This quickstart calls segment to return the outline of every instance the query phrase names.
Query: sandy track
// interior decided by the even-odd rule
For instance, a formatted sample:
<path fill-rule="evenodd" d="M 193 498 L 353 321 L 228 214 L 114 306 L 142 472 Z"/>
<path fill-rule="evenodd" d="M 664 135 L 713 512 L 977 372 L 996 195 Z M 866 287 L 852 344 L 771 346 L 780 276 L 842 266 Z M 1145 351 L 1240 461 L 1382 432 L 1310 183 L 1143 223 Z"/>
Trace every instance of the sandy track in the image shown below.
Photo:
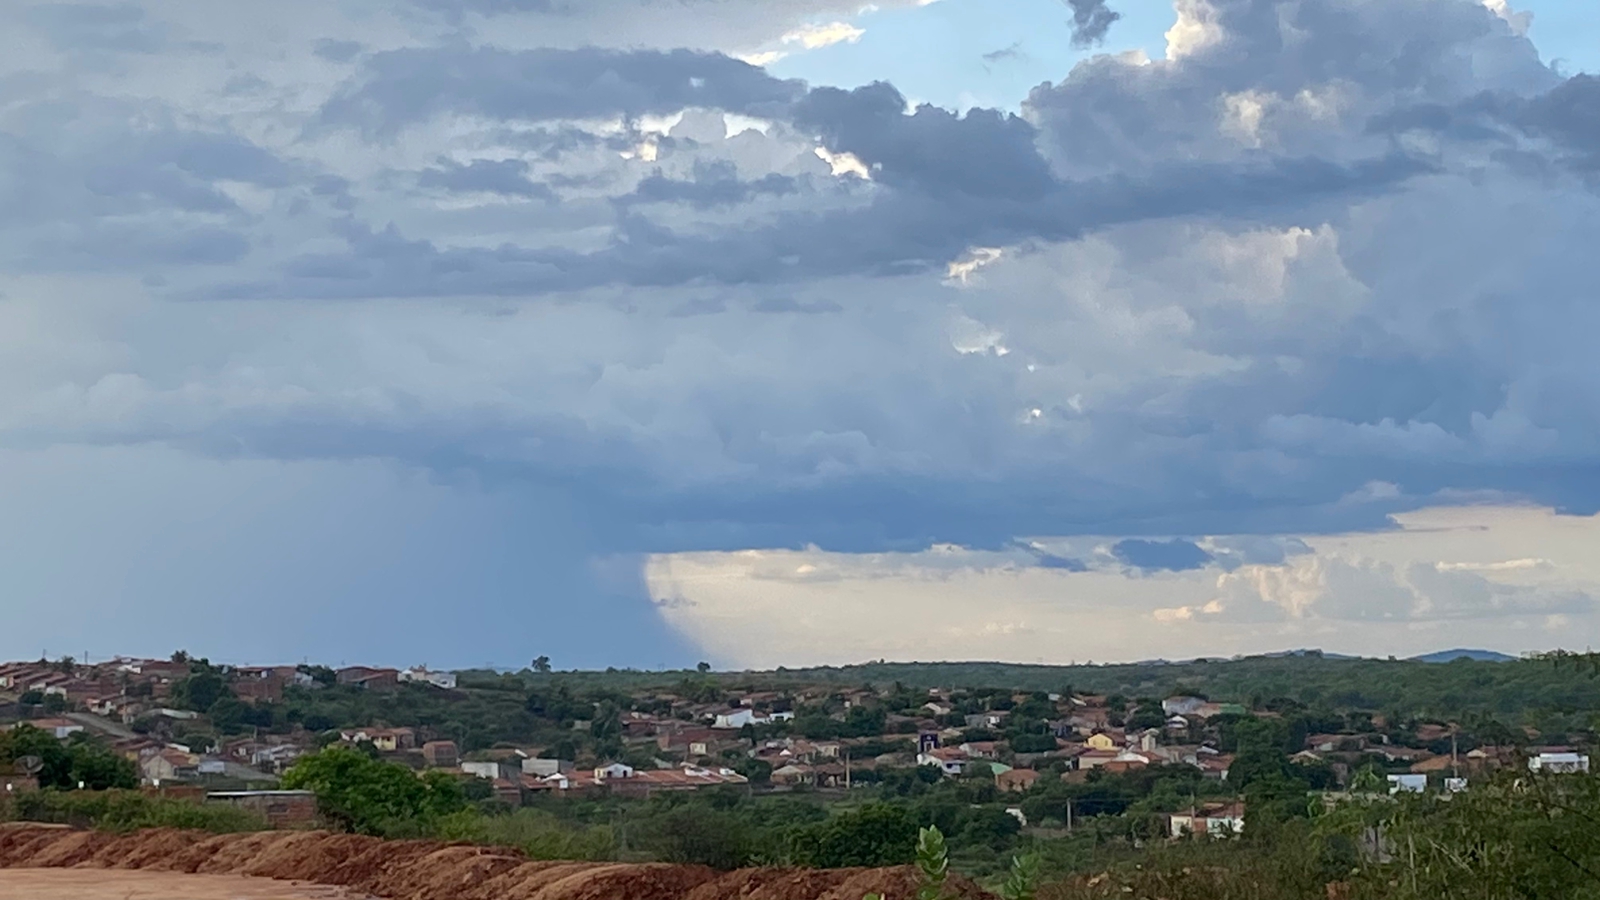
<path fill-rule="evenodd" d="M 72 869 L 0 869 L 0 900 L 360 900 L 363 896 L 339 887 L 308 885 L 262 878 L 234 876 L 178 874 L 149 872 Z"/>
<path fill-rule="evenodd" d="M 532 861 L 502 849 L 423 841 L 396 841 L 321 832 L 265 832 L 219 836 L 157 828 L 127 836 L 52 828 L 0 827 L 0 893 L 11 878 L 50 877 L 30 870 L 63 869 L 114 885 L 128 869 L 159 877 L 168 893 L 150 895 L 151 900 L 259 900 L 256 894 L 209 893 L 228 890 L 227 885 L 193 883 L 186 876 L 246 876 L 240 884 L 257 885 L 260 878 L 347 889 L 347 894 L 308 895 L 293 883 L 277 887 L 291 893 L 259 895 L 274 900 L 369 896 L 395 900 L 860 900 L 867 893 L 882 893 L 890 900 L 908 900 L 915 895 L 915 873 L 909 868 L 827 870 L 755 869 L 724 873 L 700 866 Z M 969 882 L 955 884 L 961 898 L 972 900 L 988 897 Z M 125 893 L 67 896 L 141 898 Z M 50 894 L 0 894 L 4 898 Z"/>

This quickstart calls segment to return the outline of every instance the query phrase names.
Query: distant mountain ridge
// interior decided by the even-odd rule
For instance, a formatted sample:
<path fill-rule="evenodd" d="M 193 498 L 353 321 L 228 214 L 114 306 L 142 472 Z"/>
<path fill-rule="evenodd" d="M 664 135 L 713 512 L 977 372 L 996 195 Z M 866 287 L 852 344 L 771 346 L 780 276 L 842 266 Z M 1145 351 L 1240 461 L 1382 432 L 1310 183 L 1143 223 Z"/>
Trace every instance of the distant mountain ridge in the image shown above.
<path fill-rule="evenodd" d="M 1515 661 L 1517 657 L 1491 650 L 1460 648 L 1411 657 L 1409 660 L 1426 663 L 1448 663 L 1461 658 L 1484 662 L 1506 662 Z"/>

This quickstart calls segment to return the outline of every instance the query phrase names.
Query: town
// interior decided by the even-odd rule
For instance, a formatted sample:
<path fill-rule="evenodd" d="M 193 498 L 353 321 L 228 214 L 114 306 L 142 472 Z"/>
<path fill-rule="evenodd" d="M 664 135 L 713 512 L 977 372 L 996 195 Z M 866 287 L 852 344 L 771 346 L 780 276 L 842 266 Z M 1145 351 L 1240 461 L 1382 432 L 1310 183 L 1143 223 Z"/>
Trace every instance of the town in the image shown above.
<path fill-rule="evenodd" d="M 1475 779 L 1505 769 L 1587 773 L 1590 760 L 1584 747 L 1541 742 L 1537 730 L 1491 722 L 1461 723 L 1410 716 L 1402 722 L 1372 711 L 1314 712 L 1282 698 L 1259 706 L 1186 694 L 1150 697 L 1084 692 L 818 683 L 766 674 L 761 679 L 699 671 L 658 677 L 649 686 L 575 688 L 541 661 L 524 673 L 440 672 L 423 667 L 224 666 L 180 652 L 166 659 L 44 660 L 0 663 L 0 729 L 35 728 L 64 743 L 93 744 L 131 763 L 143 790 L 259 809 L 279 824 L 309 824 L 316 810 L 278 783 L 299 760 L 324 748 L 344 745 L 418 772 L 444 772 L 462 779 L 467 795 L 509 810 L 559 797 L 647 798 L 662 793 L 733 787 L 754 794 L 844 797 L 907 777 L 990 785 L 995 802 L 1018 827 L 1070 827 L 1088 817 L 1129 807 L 1096 790 L 1114 776 L 1188 772 L 1185 792 L 1158 809 L 1166 836 L 1233 834 L 1246 830 L 1246 808 L 1234 768 L 1245 764 L 1256 778 L 1262 736 L 1306 787 L 1333 796 L 1376 778 L 1388 793 L 1461 792 Z M 42 774 L 0 757 L 0 781 L 8 795 L 39 789 Z M 58 787 L 134 786 L 78 783 Z"/>

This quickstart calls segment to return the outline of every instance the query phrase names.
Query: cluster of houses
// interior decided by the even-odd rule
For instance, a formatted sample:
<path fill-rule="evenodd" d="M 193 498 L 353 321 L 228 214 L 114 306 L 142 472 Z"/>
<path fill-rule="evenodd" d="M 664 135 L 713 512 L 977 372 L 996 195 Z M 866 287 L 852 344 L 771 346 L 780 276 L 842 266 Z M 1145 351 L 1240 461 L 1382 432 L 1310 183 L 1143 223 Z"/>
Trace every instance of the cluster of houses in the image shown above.
<path fill-rule="evenodd" d="M 200 719 L 199 712 L 171 707 L 175 687 L 193 671 L 188 659 L 118 658 L 91 665 L 71 660 L 0 662 L 0 707 L 20 713 L 23 707 L 52 710 L 48 716 L 28 718 L 27 723 L 65 741 L 77 732 L 90 732 L 137 765 L 143 784 L 156 788 L 187 784 L 219 784 L 243 787 L 271 783 L 301 756 L 315 748 L 312 734 L 239 738 L 200 750 L 180 740 L 164 739 L 178 725 Z M 217 667 L 233 696 L 247 704 L 281 702 L 286 687 L 323 687 L 307 667 L 294 665 Z M 377 690 L 398 689 L 401 684 L 418 683 L 449 691 L 456 687 L 456 675 L 423 668 L 391 669 L 356 666 L 334 671 L 334 682 Z M 373 741 L 382 749 L 399 749 L 393 738 Z M 12 786 L 13 791 L 25 782 L 18 775 Z M 138 732 L 128 727 L 140 722 Z"/>
<path fill-rule="evenodd" d="M 989 777 L 1003 793 L 1026 793 L 1044 778 L 1085 781 L 1094 773 L 1124 773 L 1154 766 L 1190 766 L 1209 779 L 1226 782 L 1233 756 L 1218 749 L 1214 718 L 1251 713 L 1240 705 L 1178 695 L 1162 702 L 1160 716 L 1094 695 L 1022 694 L 975 703 L 970 695 L 937 689 L 886 705 L 886 694 L 867 688 L 818 687 L 785 692 L 752 690 L 706 702 L 658 692 L 640 698 L 618 723 L 631 765 L 603 760 L 580 768 L 575 760 L 550 759 L 547 747 L 504 747 L 464 755 L 456 743 L 425 728 L 374 725 L 340 729 L 339 742 L 366 746 L 415 770 L 445 770 L 489 782 L 487 793 L 513 807 L 542 794 L 601 792 L 629 796 L 752 784 L 746 773 L 759 773 L 764 790 L 848 790 L 872 770 L 932 767 L 949 778 Z M 0 663 L 0 715 L 7 695 L 33 703 L 51 697 L 49 716 L 28 722 L 64 740 L 87 729 L 136 763 L 145 785 L 156 787 L 191 784 L 245 788 L 238 802 L 298 803 L 260 790 L 317 745 L 310 733 L 232 739 L 201 752 L 173 738 L 185 729 L 143 727 L 153 721 L 176 725 L 199 714 L 171 706 L 175 686 L 191 673 L 188 661 L 116 659 L 92 666 L 67 661 Z M 1356 768 L 1378 760 L 1389 773 L 1390 792 L 1426 790 L 1430 784 L 1461 791 L 1472 774 L 1513 765 L 1549 772 L 1588 772 L 1589 758 L 1571 747 L 1540 747 L 1529 752 L 1476 746 L 1464 752 L 1431 752 L 1452 735 L 1445 725 L 1421 725 L 1403 747 L 1383 733 L 1312 734 L 1293 761 L 1330 765 L 1342 781 Z M 329 682 L 363 690 L 395 692 L 410 684 L 454 692 L 457 676 L 419 666 L 407 669 L 354 666 L 333 671 L 299 666 L 219 667 L 233 696 L 245 703 L 279 702 L 288 687 L 318 688 Z M 1216 802 L 1170 815 L 1172 834 L 1231 835 L 1243 829 L 1243 808 L 1235 802 Z M 809 740 L 787 727 L 799 710 L 821 711 L 842 726 L 863 706 L 883 722 L 880 734 Z M 1026 706 L 1028 741 L 1007 742 L 1014 711 Z"/>

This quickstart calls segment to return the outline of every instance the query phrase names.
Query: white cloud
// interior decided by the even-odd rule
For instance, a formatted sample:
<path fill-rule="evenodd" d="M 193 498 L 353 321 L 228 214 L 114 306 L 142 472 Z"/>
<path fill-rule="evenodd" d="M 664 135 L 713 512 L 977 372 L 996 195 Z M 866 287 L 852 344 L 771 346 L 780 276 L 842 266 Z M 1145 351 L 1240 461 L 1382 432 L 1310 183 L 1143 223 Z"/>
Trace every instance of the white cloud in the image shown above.
<path fill-rule="evenodd" d="M 855 43 L 865 34 L 865 30 L 845 22 L 836 21 L 831 23 L 809 25 L 784 34 L 780 40 L 785 44 L 798 44 L 806 50 L 818 49 L 840 43 Z"/>
<path fill-rule="evenodd" d="M 887 656 L 894 659 L 954 658 L 1062 662 L 1269 652 L 1303 646 L 1374 655 L 1412 655 L 1451 646 L 1483 646 L 1512 651 L 1586 645 L 1600 635 L 1593 595 L 1600 589 L 1600 562 L 1583 548 L 1600 537 L 1600 518 L 1569 517 L 1523 507 L 1437 508 L 1403 516 L 1399 532 L 1296 537 L 1282 564 L 1251 564 L 1219 574 L 1215 568 L 1130 579 L 1094 548 L 1108 538 L 1038 539 L 1034 545 L 1053 553 L 1073 552 L 1092 563 L 1087 571 L 1037 567 L 1028 554 L 943 549 L 901 554 L 840 554 L 811 549 L 658 555 L 647 566 L 647 581 L 660 609 L 668 623 L 730 665 L 837 664 Z M 1255 546 L 1254 554 L 1266 552 L 1259 537 L 1215 536 L 1201 542 L 1217 550 Z M 1536 544 L 1556 550 L 1552 559 L 1496 558 Z M 1491 562 L 1443 562 L 1428 558 L 1436 553 L 1487 554 Z"/>

